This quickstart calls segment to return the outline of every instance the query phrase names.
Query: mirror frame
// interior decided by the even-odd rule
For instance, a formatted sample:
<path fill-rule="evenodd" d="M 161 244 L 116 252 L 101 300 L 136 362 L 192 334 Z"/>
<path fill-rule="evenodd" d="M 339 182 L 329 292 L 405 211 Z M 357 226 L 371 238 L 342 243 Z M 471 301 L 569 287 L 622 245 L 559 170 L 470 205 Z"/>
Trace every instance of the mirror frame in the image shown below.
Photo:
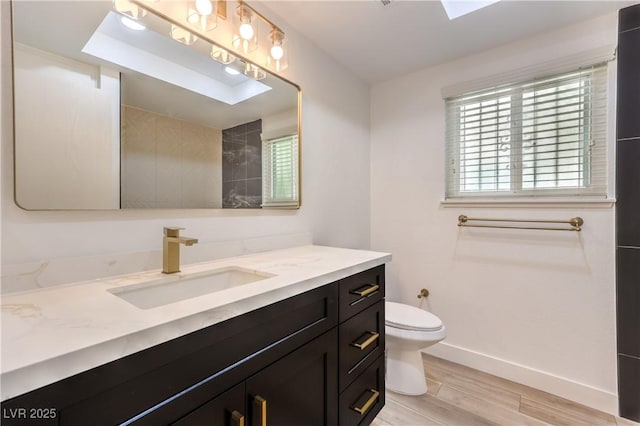
<path fill-rule="evenodd" d="M 9 0 L 10 15 L 11 75 L 12 121 L 12 128 L 13 192 L 13 200 L 16 206 L 25 211 L 95 211 L 99 212 L 118 211 L 147 211 L 151 212 L 180 210 L 185 211 L 221 211 L 228 212 L 233 211 L 243 213 L 270 210 L 296 210 L 301 208 L 302 200 L 302 90 L 299 85 L 284 77 L 258 64 L 233 50 L 233 55 L 247 63 L 255 65 L 271 75 L 293 86 L 297 91 L 297 118 L 298 140 L 297 154 L 298 158 L 297 189 L 297 205 L 280 207 L 272 206 L 248 209 L 237 208 L 169 208 L 147 209 L 142 208 L 94 209 L 29 209 L 20 205 L 17 199 L 16 134 L 16 115 L 15 72 L 15 35 L 14 12 L 14 2 L 20 0 Z M 207 42 L 220 48 L 229 49 L 197 29 L 187 26 L 183 23 L 154 8 L 152 4 L 139 0 L 130 0 L 130 2 L 144 9 L 171 24 L 176 25 L 190 32 L 194 33 Z M 188 0 L 179 0 L 183 3 Z"/>

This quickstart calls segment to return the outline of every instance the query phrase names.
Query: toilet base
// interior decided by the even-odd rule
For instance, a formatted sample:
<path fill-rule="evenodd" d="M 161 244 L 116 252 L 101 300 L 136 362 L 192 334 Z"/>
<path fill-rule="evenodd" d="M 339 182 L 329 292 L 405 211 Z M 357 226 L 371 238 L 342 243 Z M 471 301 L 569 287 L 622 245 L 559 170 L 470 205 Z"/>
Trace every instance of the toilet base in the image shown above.
<path fill-rule="evenodd" d="M 408 350 L 394 349 L 388 346 L 387 350 L 386 367 L 386 388 L 391 391 L 401 394 L 415 396 L 426 394 L 428 388 L 425 377 L 424 368 L 420 351 L 416 350 Z"/>

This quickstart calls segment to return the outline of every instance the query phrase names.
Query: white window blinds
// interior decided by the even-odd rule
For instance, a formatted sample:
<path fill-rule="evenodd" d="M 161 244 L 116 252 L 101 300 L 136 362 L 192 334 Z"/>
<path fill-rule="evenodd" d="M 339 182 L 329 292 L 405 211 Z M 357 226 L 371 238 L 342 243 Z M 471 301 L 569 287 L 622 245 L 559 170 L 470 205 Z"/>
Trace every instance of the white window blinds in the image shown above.
<path fill-rule="evenodd" d="M 446 140 L 447 169 L 446 198 L 472 196 L 501 196 L 606 195 L 607 66 L 603 64 L 586 69 L 522 83 L 497 87 L 446 100 Z"/>
<path fill-rule="evenodd" d="M 298 207 L 298 135 L 291 135 L 263 141 L 263 207 Z"/>

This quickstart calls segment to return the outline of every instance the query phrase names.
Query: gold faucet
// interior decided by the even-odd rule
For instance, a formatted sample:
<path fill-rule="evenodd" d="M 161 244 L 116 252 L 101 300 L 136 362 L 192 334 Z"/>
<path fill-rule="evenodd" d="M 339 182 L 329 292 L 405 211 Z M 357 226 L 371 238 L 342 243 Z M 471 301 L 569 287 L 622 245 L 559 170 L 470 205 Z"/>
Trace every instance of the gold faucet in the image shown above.
<path fill-rule="evenodd" d="M 188 237 L 180 237 L 179 232 L 185 228 L 173 227 L 164 227 L 163 248 L 163 273 L 168 274 L 180 272 L 180 244 L 185 244 L 187 247 L 197 243 L 199 239 Z"/>

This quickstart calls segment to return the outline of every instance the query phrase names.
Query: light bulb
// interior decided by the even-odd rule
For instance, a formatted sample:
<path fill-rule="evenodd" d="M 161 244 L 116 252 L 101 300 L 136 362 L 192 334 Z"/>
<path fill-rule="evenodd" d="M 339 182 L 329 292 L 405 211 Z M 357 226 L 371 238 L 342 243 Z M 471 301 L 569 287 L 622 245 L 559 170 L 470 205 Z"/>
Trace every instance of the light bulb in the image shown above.
<path fill-rule="evenodd" d="M 251 24 L 249 23 L 242 23 L 239 28 L 239 32 L 241 37 L 245 40 L 250 40 L 253 38 L 254 34 L 254 30 Z"/>
<path fill-rule="evenodd" d="M 202 15 L 207 16 L 211 14 L 213 10 L 213 6 L 211 0 L 195 0 L 195 5 L 196 9 L 200 15 Z"/>
<path fill-rule="evenodd" d="M 273 46 L 272 46 L 270 51 L 271 57 L 275 60 L 281 60 L 284 55 L 284 51 L 281 45 L 275 45 Z"/>
<path fill-rule="evenodd" d="M 188 8 L 187 18 L 187 22 L 196 27 L 200 30 L 206 32 L 211 31 L 217 27 L 217 21 L 216 14 L 211 0 L 196 0 L 191 3 L 193 6 Z"/>

